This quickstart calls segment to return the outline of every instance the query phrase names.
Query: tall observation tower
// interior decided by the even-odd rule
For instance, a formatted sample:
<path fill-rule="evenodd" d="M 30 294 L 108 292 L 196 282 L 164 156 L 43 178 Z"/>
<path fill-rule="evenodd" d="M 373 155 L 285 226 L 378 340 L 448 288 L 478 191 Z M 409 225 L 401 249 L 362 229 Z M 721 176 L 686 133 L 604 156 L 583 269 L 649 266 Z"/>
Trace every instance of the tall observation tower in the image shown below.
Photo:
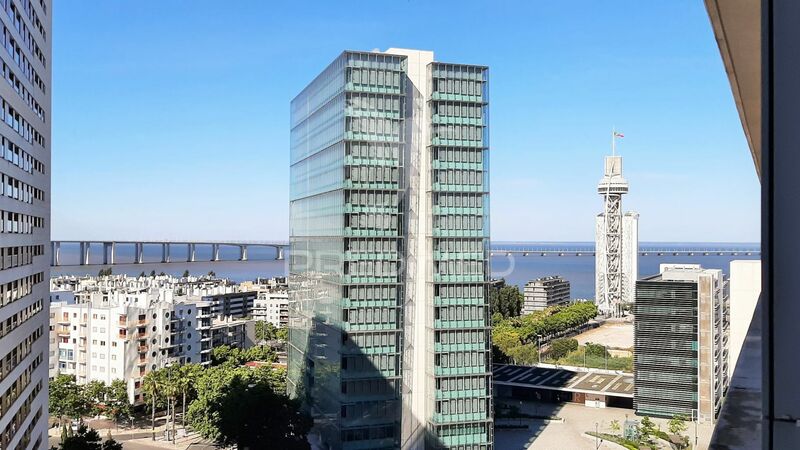
<path fill-rule="evenodd" d="M 604 175 L 598 185 L 598 192 L 603 199 L 603 212 L 596 217 L 596 304 L 603 315 L 619 317 L 623 314 L 623 306 L 633 302 L 635 298 L 635 283 L 638 276 L 638 214 L 633 212 L 622 213 L 622 196 L 628 192 L 628 182 L 623 178 L 622 157 L 615 154 L 615 140 L 624 136 L 620 133 L 612 132 L 612 155 L 605 157 Z"/>

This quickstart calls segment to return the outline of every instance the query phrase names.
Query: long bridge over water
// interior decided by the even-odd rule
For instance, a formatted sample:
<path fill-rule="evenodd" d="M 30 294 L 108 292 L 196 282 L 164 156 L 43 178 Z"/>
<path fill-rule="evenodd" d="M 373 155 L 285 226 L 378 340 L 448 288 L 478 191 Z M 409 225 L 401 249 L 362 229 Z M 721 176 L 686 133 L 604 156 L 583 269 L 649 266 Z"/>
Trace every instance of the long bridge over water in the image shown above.
<path fill-rule="evenodd" d="M 121 240 L 53 240 L 51 265 L 55 267 L 66 266 L 135 264 L 166 263 L 182 263 L 204 261 L 208 262 L 229 261 L 249 261 L 249 248 L 274 248 L 274 260 L 283 260 L 289 244 L 287 241 L 219 241 Z M 666 245 L 644 245 L 639 248 L 639 256 L 744 256 L 760 255 L 760 249 L 752 245 L 722 245 L 672 246 Z M 499 243 L 491 245 L 491 256 L 595 256 L 594 245 L 514 244 Z M 62 245 L 73 245 L 79 248 L 78 261 L 62 261 Z M 221 248 L 232 248 L 238 249 L 238 258 L 224 258 L 221 254 Z M 117 253 L 120 246 L 133 251 L 133 258 L 129 260 L 121 259 Z M 148 261 L 145 257 L 145 248 L 151 251 L 155 249 L 160 258 Z M 210 250 L 210 257 L 206 259 L 198 259 L 198 249 Z M 176 257 L 172 250 L 177 247 L 185 250 L 185 256 Z M 100 259 L 96 257 L 99 251 Z"/>
<path fill-rule="evenodd" d="M 640 246 L 638 252 L 640 256 L 744 256 L 761 255 L 760 249 L 748 245 L 734 245 L 686 246 L 674 246 L 664 245 L 654 246 L 650 245 Z M 595 256 L 596 252 L 594 245 L 575 246 L 567 245 L 562 246 L 554 245 L 534 245 L 496 244 L 491 246 L 491 256 L 500 256 Z"/>
<path fill-rule="evenodd" d="M 248 249 L 255 247 L 267 247 L 275 250 L 275 260 L 284 260 L 285 249 L 289 247 L 289 243 L 284 241 L 161 241 L 154 240 L 140 241 L 129 240 L 115 241 L 102 240 L 96 241 L 72 240 L 52 240 L 51 244 L 52 248 L 52 259 L 51 263 L 52 267 L 67 266 L 102 265 L 165 263 L 184 263 L 201 261 L 198 257 L 198 248 L 210 249 L 211 258 L 205 261 L 215 262 L 220 261 L 231 261 L 221 257 L 220 250 L 226 247 L 232 247 L 238 249 L 238 261 L 245 261 L 249 260 Z M 79 246 L 79 258 L 78 263 L 62 261 L 62 244 L 70 244 Z M 133 259 L 125 261 L 118 258 L 118 249 L 123 246 L 133 250 Z M 160 250 L 160 260 L 145 260 L 145 248 Z M 172 251 L 175 246 L 185 248 L 186 257 L 174 257 Z M 100 251 L 101 258 L 96 262 L 92 261 L 93 251 Z"/>

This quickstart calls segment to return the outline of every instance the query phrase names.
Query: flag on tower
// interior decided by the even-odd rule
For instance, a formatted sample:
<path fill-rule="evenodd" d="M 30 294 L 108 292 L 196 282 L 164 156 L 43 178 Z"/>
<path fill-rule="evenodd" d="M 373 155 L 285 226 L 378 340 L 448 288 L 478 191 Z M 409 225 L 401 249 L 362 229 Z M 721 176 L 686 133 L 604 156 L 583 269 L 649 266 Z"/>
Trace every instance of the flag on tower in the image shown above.
<path fill-rule="evenodd" d="M 624 138 L 624 134 L 615 131 L 614 133 L 614 137 L 623 138 Z"/>

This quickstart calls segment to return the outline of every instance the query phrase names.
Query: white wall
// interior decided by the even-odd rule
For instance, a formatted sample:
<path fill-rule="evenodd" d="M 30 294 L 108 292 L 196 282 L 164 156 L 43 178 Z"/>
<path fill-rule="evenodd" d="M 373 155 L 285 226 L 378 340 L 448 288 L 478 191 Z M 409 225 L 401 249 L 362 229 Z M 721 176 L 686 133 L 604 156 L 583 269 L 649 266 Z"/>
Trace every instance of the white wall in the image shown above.
<path fill-rule="evenodd" d="M 731 318 L 729 347 L 730 351 L 729 376 L 733 373 L 742 346 L 752 319 L 753 315 L 761 290 L 761 260 L 736 260 L 730 262 L 730 310 Z"/>

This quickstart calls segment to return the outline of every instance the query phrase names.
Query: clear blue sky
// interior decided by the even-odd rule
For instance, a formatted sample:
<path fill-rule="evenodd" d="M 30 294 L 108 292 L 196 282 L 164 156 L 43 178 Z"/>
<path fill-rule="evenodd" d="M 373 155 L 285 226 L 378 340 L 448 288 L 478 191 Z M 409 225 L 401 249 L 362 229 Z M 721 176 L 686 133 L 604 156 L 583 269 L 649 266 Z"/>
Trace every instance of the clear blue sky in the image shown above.
<path fill-rule="evenodd" d="M 187 1 L 86 1 L 75 4 L 61 3 L 54 6 L 52 211 L 54 238 L 121 238 L 286 239 L 288 227 L 288 121 L 290 100 L 343 49 L 367 50 L 400 47 L 435 50 L 438 60 L 489 65 L 491 81 L 491 223 L 493 240 L 593 240 L 594 217 L 602 205 L 596 190 L 612 124 L 627 135 L 620 145 L 631 190 L 623 206 L 639 212 L 641 241 L 759 241 L 759 185 L 710 26 L 701 1 L 532 1 L 508 2 L 348 1 L 339 2 Z"/>

